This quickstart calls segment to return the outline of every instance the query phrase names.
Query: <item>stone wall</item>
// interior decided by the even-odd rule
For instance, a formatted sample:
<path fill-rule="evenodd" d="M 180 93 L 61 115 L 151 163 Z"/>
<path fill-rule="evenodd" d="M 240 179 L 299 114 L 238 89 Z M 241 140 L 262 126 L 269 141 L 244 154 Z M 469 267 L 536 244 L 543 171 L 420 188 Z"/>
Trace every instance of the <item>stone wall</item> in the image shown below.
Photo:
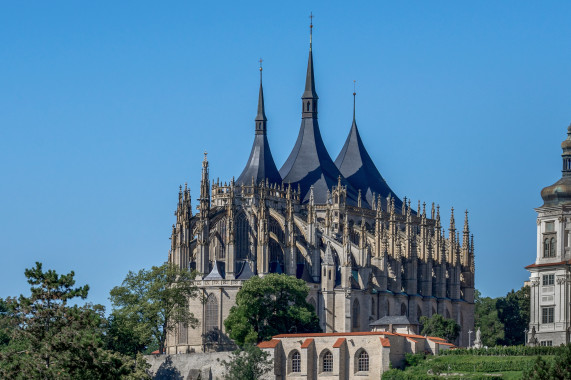
<path fill-rule="evenodd" d="M 229 361 L 231 352 L 214 352 L 212 353 L 199 353 L 168 355 L 148 355 L 144 357 L 151 366 L 150 371 L 154 380 L 223 380 L 225 369 L 221 362 L 224 360 Z"/>

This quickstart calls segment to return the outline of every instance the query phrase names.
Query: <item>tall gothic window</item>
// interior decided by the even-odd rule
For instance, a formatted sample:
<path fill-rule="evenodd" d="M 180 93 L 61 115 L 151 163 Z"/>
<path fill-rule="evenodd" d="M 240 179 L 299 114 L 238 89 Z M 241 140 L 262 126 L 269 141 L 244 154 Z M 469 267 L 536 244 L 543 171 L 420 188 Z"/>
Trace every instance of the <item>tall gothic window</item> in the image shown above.
<path fill-rule="evenodd" d="M 178 344 L 187 344 L 188 330 L 188 326 L 183 323 L 179 323 L 178 328 Z"/>
<path fill-rule="evenodd" d="M 291 356 L 291 372 L 301 372 L 301 356 L 300 354 L 296 349 Z"/>
<path fill-rule="evenodd" d="M 250 254 L 249 227 L 249 224 L 245 214 L 240 212 L 236 219 L 236 259 L 242 260 L 249 258 Z"/>
<path fill-rule="evenodd" d="M 215 295 L 212 292 L 207 298 L 206 305 L 205 322 L 204 320 L 205 330 L 206 333 L 219 328 L 218 323 L 219 314 L 218 311 L 218 301 Z"/>
<path fill-rule="evenodd" d="M 216 228 L 218 232 L 218 236 L 216 236 L 217 241 L 216 244 L 217 244 L 216 251 L 216 258 L 219 260 L 224 260 L 225 258 L 225 243 L 224 243 L 226 239 L 226 221 L 227 220 L 223 219 L 218 223 Z"/>
<path fill-rule="evenodd" d="M 332 354 L 328 349 L 323 356 L 322 363 L 322 372 L 333 372 L 333 356 Z"/>
<path fill-rule="evenodd" d="M 368 351 L 363 350 L 358 354 L 357 361 L 357 371 L 360 372 L 364 372 L 369 371 L 369 356 L 367 352 Z"/>
<path fill-rule="evenodd" d="M 557 238 L 553 237 L 550 240 L 550 257 L 555 257 L 556 239 Z"/>
<path fill-rule="evenodd" d="M 316 302 L 314 298 L 312 298 L 309 300 L 309 304 L 313 307 L 315 312 L 317 313 L 317 309 Z"/>
<path fill-rule="evenodd" d="M 360 305 L 358 299 L 356 299 L 353 304 L 352 317 L 353 324 L 352 322 L 352 324 L 354 329 L 358 329 L 360 326 Z"/>
<path fill-rule="evenodd" d="M 402 316 L 406 316 L 407 314 L 407 308 L 405 304 L 403 302 L 401 305 L 401 314 Z"/>

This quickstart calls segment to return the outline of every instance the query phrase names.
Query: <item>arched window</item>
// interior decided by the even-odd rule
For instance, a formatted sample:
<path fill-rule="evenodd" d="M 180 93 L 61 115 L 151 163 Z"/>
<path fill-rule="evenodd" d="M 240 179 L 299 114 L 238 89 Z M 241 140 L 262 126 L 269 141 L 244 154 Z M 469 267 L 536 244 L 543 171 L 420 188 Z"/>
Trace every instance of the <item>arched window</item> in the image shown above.
<path fill-rule="evenodd" d="M 547 239 L 544 239 L 544 257 L 549 257 L 550 253 L 549 243 L 549 239 L 545 238 Z"/>
<path fill-rule="evenodd" d="M 358 329 L 360 325 L 360 305 L 358 299 L 356 299 L 353 304 L 352 314 L 352 318 L 353 322 L 352 324 L 354 329 Z"/>
<path fill-rule="evenodd" d="M 236 221 L 236 259 L 241 260 L 249 258 L 250 253 L 249 224 L 245 214 L 241 213 L 237 216 Z"/>
<path fill-rule="evenodd" d="M 556 238 L 554 237 L 552 237 L 550 243 L 550 257 L 555 257 Z"/>
<path fill-rule="evenodd" d="M 422 315 L 422 310 L 420 306 L 417 306 L 417 319 L 420 320 L 420 318 Z"/>
<path fill-rule="evenodd" d="M 401 305 L 401 316 L 406 316 L 407 314 L 407 308 L 405 304 L 403 302 Z"/>
<path fill-rule="evenodd" d="M 186 325 L 183 323 L 179 323 L 178 326 L 178 344 L 187 344 L 188 332 L 188 325 Z"/>
<path fill-rule="evenodd" d="M 446 309 L 445 317 L 448 319 L 450 319 L 450 313 L 448 309 Z"/>
<path fill-rule="evenodd" d="M 364 372 L 369 371 L 369 357 L 368 353 L 364 350 L 362 350 L 358 353 L 357 360 L 357 371 L 360 372 Z"/>
<path fill-rule="evenodd" d="M 218 323 L 219 316 L 218 313 L 218 301 L 215 295 L 211 293 L 208 297 L 206 303 L 205 322 L 204 320 L 205 332 L 206 333 L 219 328 Z"/>
<path fill-rule="evenodd" d="M 300 354 L 296 349 L 291 356 L 291 372 L 301 372 L 301 356 Z"/>
<path fill-rule="evenodd" d="M 310 298 L 309 303 L 313 308 L 316 313 L 317 311 L 317 309 L 316 302 L 314 298 Z"/>
<path fill-rule="evenodd" d="M 309 111 L 310 109 L 310 103 L 308 100 L 306 107 L 306 111 Z"/>
<path fill-rule="evenodd" d="M 333 372 L 333 357 L 332 353 L 328 350 L 326 350 L 326 351 L 322 356 L 322 372 Z"/>
<path fill-rule="evenodd" d="M 376 314 L 375 299 L 373 298 L 371 298 L 371 314 L 372 316 L 376 316 L 377 312 Z"/>

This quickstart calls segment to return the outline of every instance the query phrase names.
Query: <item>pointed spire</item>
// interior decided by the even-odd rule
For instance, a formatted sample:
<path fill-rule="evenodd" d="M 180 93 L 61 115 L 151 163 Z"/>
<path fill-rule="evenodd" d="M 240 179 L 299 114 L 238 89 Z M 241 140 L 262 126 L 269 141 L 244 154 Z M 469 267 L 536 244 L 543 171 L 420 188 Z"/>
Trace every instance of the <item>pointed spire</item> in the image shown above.
<path fill-rule="evenodd" d="M 255 136 L 248 162 L 240 175 L 236 181 L 238 185 L 246 185 L 250 178 L 252 179 L 252 186 L 256 183 L 266 180 L 270 183 L 278 183 L 282 181 L 281 177 L 273 159 L 267 138 L 267 119 L 265 113 L 264 99 L 262 81 L 262 59 L 259 59 L 260 65 L 259 69 L 260 73 L 260 82 L 257 115 L 255 119 Z"/>
<path fill-rule="evenodd" d="M 465 216 L 464 229 L 464 233 L 469 233 L 469 229 L 468 216 L 468 210 L 465 210 Z"/>
<path fill-rule="evenodd" d="M 259 94 L 257 114 L 255 121 L 256 121 L 256 134 L 266 134 L 266 125 L 267 119 L 265 114 L 264 97 L 263 93 L 262 76 L 262 70 L 263 72 L 262 64 L 263 60 L 261 59 L 259 60 L 260 64 L 259 70 L 260 72 L 260 81 Z"/>
<path fill-rule="evenodd" d="M 354 85 L 354 90 L 353 95 L 354 99 L 353 106 L 353 119 L 352 124 L 355 125 L 356 125 L 355 109 L 356 99 L 356 94 L 355 85 L 356 81 L 354 80 L 353 79 Z"/>
<path fill-rule="evenodd" d="M 454 207 L 451 208 L 450 226 L 449 230 L 451 231 L 455 231 L 455 224 L 454 211 Z"/>
<path fill-rule="evenodd" d="M 313 118 L 317 118 L 317 101 L 318 97 L 315 88 L 314 71 L 313 67 L 312 46 L 312 32 L 313 28 L 312 19 L 314 15 L 310 14 L 310 45 L 306 77 L 305 90 L 302 96 L 302 108 L 303 106 L 302 117 L 304 118 L 308 117 Z"/>

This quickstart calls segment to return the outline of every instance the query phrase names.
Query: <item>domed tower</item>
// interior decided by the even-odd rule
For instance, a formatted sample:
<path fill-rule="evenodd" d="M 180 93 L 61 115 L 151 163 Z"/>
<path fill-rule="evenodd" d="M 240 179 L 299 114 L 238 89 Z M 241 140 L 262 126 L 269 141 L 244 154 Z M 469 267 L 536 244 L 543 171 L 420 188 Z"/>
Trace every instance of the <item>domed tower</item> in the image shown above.
<path fill-rule="evenodd" d="M 567 137 L 562 143 L 562 177 L 554 184 L 543 189 L 540 194 L 545 204 L 535 209 L 538 214 L 537 221 L 537 253 L 535 263 L 526 267 L 530 272 L 530 284 L 531 290 L 530 301 L 530 323 L 527 341 L 528 345 L 558 346 L 570 342 L 571 324 L 571 315 L 570 302 L 571 298 L 570 279 L 571 251 L 571 124 L 567 130 Z"/>

